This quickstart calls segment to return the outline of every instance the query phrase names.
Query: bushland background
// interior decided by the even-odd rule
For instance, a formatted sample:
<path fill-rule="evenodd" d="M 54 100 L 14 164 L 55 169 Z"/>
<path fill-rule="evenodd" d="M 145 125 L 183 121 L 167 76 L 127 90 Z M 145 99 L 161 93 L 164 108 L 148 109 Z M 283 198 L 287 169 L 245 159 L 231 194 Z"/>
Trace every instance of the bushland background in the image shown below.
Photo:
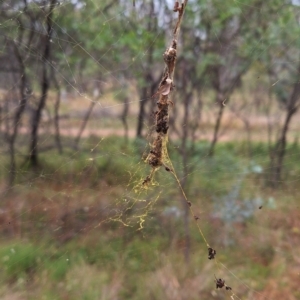
<path fill-rule="evenodd" d="M 207 240 L 217 251 L 218 263 L 208 260 L 206 246 L 186 207 L 177 183 L 163 168 L 157 175 L 155 185 L 144 194 L 134 193 L 134 188 L 150 170 L 143 161 L 154 126 L 156 93 L 164 68 L 162 56 L 171 39 L 175 18 L 173 1 L 139 0 L 134 1 L 114 0 L 59 1 L 55 0 L 9 0 L 0 2 L 0 153 L 1 187 L 0 218 L 0 299 L 12 300 L 35 299 L 200 299 L 299 299 L 300 259 L 300 211 L 299 207 L 300 149 L 299 143 L 300 63 L 300 3 L 294 0 L 224 0 L 190 0 L 183 21 L 178 47 L 178 56 L 170 117 L 169 153 L 182 185 L 199 218 L 199 224 Z M 224 279 L 234 292 L 215 289 L 215 275 Z M 126 205 L 129 196 L 135 201 L 133 207 Z"/>

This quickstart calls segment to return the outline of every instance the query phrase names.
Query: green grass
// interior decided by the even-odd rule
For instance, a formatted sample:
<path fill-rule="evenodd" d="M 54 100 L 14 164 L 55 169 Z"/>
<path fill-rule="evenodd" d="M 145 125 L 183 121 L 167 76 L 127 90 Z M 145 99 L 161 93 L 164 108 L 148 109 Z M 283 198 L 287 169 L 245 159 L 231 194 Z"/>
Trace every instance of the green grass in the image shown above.
<path fill-rule="evenodd" d="M 295 262 L 292 249 L 296 249 L 297 243 L 295 239 L 296 231 L 292 232 L 290 227 L 297 228 L 297 186 L 299 182 L 300 168 L 297 163 L 300 159 L 298 144 L 289 145 L 284 167 L 285 183 L 278 190 L 272 190 L 265 185 L 265 178 L 269 163 L 268 146 L 258 143 L 252 145 L 252 157 L 248 157 L 245 144 L 230 143 L 218 144 L 215 157 L 207 157 L 207 143 L 199 141 L 190 157 L 191 168 L 187 178 L 186 192 L 194 210 L 200 216 L 199 223 L 208 241 L 217 251 L 217 258 L 229 268 L 228 272 L 207 259 L 206 245 L 192 219 L 189 224 L 191 241 L 190 263 L 186 266 L 183 255 L 185 245 L 181 195 L 177 184 L 172 176 L 162 168 L 155 178 L 159 185 L 141 194 L 131 192 L 131 188 L 149 172 L 149 168 L 140 160 L 146 145 L 142 140 L 133 140 L 125 144 L 122 138 L 113 137 L 105 139 L 99 143 L 99 139 L 92 137 L 83 141 L 83 148 L 75 153 L 68 149 L 60 156 L 53 150 L 40 154 L 40 168 L 34 171 L 23 165 L 18 174 L 16 187 L 14 193 L 8 194 L 3 209 L 11 210 L 21 203 L 19 210 L 9 219 L 12 226 L 19 226 L 21 234 L 12 237 L 4 231 L 8 223 L 1 223 L 3 230 L 0 245 L 0 259 L 2 266 L 1 284 L 20 291 L 31 290 L 31 299 L 158 299 L 171 297 L 168 293 L 167 282 L 171 289 L 185 289 L 189 299 L 209 299 L 214 285 L 214 275 L 225 277 L 227 283 L 237 291 L 249 292 L 239 281 L 235 281 L 230 272 L 235 274 L 254 288 L 261 291 L 267 288 L 269 280 L 280 280 L 278 265 L 284 265 L 284 275 L 292 272 Z M 252 162 L 262 167 L 263 173 L 248 173 L 243 180 L 237 202 L 259 196 L 266 202 L 261 210 L 257 209 L 250 217 L 242 220 L 233 231 L 233 245 L 224 245 L 224 238 L 228 233 L 224 222 L 215 216 L 219 212 L 214 205 L 232 194 L 235 186 Z M 179 177 L 183 175 L 181 156 L 170 144 L 170 154 Z M 143 214 L 145 205 L 158 196 L 159 197 L 152 210 L 146 211 L 144 229 L 140 231 L 137 216 Z M 119 221 L 126 221 L 125 215 L 132 221 L 132 227 L 123 226 L 121 222 L 109 222 L 109 218 L 119 211 L 123 212 Z M 123 200 L 129 196 L 143 201 L 126 211 Z M 267 201 L 270 197 L 274 198 L 276 206 L 272 208 Z M 167 214 L 174 209 L 180 212 L 178 216 Z M 292 248 L 286 249 L 286 241 L 290 241 Z M 279 231 L 278 224 L 282 224 Z"/>
<path fill-rule="evenodd" d="M 0 247 L 0 255 L 3 265 L 4 276 L 7 280 L 11 281 L 15 281 L 19 278 L 30 277 L 36 273 L 41 261 L 44 261 L 45 257 L 45 252 L 44 245 L 35 245 L 26 241 L 16 241 L 18 242 L 6 243 Z"/>

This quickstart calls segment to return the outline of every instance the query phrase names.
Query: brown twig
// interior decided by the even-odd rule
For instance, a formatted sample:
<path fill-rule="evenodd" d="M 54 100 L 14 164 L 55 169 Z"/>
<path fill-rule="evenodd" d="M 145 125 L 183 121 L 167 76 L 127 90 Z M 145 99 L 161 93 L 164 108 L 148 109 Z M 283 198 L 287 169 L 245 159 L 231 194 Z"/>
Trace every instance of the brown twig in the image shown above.
<path fill-rule="evenodd" d="M 163 55 L 164 60 L 165 64 L 165 69 L 163 73 L 162 79 L 160 83 L 156 94 L 154 95 L 159 95 L 159 99 L 157 102 L 156 120 L 155 125 L 157 135 L 153 142 L 148 156 L 146 160 L 149 165 L 153 168 L 156 168 L 163 165 L 163 151 L 164 143 L 166 139 L 168 133 L 169 125 L 169 115 L 168 111 L 169 105 L 173 102 L 169 100 L 169 96 L 174 87 L 173 82 L 174 73 L 177 55 L 177 39 L 178 37 L 182 19 L 188 0 L 184 0 L 184 2 L 180 5 L 178 1 L 176 1 L 173 11 L 178 13 L 178 18 L 175 27 L 173 31 L 173 38 L 170 46 L 166 50 Z"/>

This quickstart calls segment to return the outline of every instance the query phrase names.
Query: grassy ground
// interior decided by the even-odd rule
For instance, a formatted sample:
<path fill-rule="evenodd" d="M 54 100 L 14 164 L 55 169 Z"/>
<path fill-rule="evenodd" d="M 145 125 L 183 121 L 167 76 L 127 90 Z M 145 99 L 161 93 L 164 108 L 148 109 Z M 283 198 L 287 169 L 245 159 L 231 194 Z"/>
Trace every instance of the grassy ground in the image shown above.
<path fill-rule="evenodd" d="M 300 299 L 298 285 L 300 277 L 300 215 L 298 190 L 300 169 L 297 163 L 300 159 L 299 145 L 295 144 L 289 146 L 285 162 L 284 183 L 275 191 L 266 186 L 269 163 L 267 147 L 261 143 L 253 144 L 250 158 L 246 144 L 229 142 L 218 145 L 215 157 L 207 157 L 207 143 L 199 141 L 190 157 L 188 179 L 186 191 L 199 218 L 199 224 L 208 242 L 217 252 L 217 262 L 208 260 L 206 246 L 194 222 L 190 217 L 190 261 L 186 264 L 183 253 L 186 246 L 183 219 L 183 207 L 177 182 L 162 168 L 156 176 L 156 186 L 142 194 L 131 192 L 132 188 L 143 179 L 148 170 L 141 159 L 146 146 L 145 141 L 131 140 L 127 143 L 120 137 L 101 138 L 92 137 L 83 140 L 81 151 L 76 152 L 66 149 L 63 155 L 58 155 L 54 149 L 41 155 L 41 167 L 33 172 L 25 164 L 19 169 L 15 188 L 9 189 L 2 199 L 0 218 L 1 227 L 0 256 L 2 267 L 0 275 L 0 294 L 2 299 L 163 299 L 228 299 L 232 296 L 236 299 Z M 181 157 L 176 150 L 176 143 L 170 143 L 171 157 L 180 179 L 182 175 Z M 214 276 L 225 278 L 227 284 L 232 287 L 234 295 L 229 291 L 215 289 Z M 7 162 L 6 158 L 3 154 L 2 169 L 3 191 Z M 145 220 L 144 229 L 138 230 L 141 217 Z M 157 198 L 151 210 L 146 205 Z M 123 226 L 128 223 L 133 226 Z"/>
<path fill-rule="evenodd" d="M 299 124 L 295 115 L 288 138 L 290 142 L 284 164 L 283 183 L 275 191 L 268 187 L 269 160 L 267 145 L 261 141 L 267 141 L 267 127 L 269 122 L 275 134 L 278 118 L 268 120 L 262 111 L 254 111 L 253 105 L 243 111 L 232 111 L 239 105 L 241 94 L 234 95 L 227 106 L 222 125 L 221 141 L 213 158 L 207 156 L 208 142 L 198 142 L 189 155 L 187 181 L 185 190 L 199 219 L 199 224 L 209 244 L 217 250 L 217 261 L 208 261 L 207 248 L 191 216 L 189 230 L 191 238 L 190 260 L 187 265 L 183 255 L 186 245 L 183 217 L 184 209 L 178 185 L 172 176 L 162 168 L 155 177 L 155 185 L 145 193 L 134 193 L 135 187 L 143 180 L 150 170 L 141 159 L 147 146 L 146 141 L 130 139 L 126 144 L 123 134 L 122 122 L 119 118 L 123 108 L 110 94 L 106 94 L 95 107 L 82 139 L 79 150 L 75 151 L 72 147 L 90 100 L 80 98 L 62 99 L 60 127 L 65 151 L 59 156 L 53 146 L 53 125 L 51 119 L 44 118 L 39 145 L 42 150 L 39 169 L 31 171 L 25 161 L 29 138 L 25 133 L 29 118 L 25 116 L 18 141 L 17 154 L 18 169 L 15 188 L 8 190 L 5 183 L 9 168 L 7 150 L 1 147 L 1 187 L 2 191 L 0 217 L 0 258 L 3 266 L 0 275 L 0 298 L 10 300 L 39 299 L 228 299 L 300 299 L 298 284 L 300 275 L 299 260 L 300 212 L 298 204 L 298 188 L 300 168 L 297 163 L 300 159 L 298 143 Z M 205 103 L 198 138 L 211 140 L 217 106 L 210 100 Z M 179 178 L 183 178 L 182 162 L 176 142 L 177 136 L 171 129 L 170 153 Z M 137 98 L 131 101 L 128 120 L 130 137 L 134 137 L 139 103 Z M 227 284 L 233 288 L 234 295 L 229 291 L 215 289 L 214 276 L 225 278 Z M 53 117 L 54 96 L 48 100 L 48 115 Z M 245 120 L 249 121 L 251 132 L 246 143 Z M 118 136 L 109 137 L 113 133 Z M 178 119 L 181 113 L 178 109 Z"/>

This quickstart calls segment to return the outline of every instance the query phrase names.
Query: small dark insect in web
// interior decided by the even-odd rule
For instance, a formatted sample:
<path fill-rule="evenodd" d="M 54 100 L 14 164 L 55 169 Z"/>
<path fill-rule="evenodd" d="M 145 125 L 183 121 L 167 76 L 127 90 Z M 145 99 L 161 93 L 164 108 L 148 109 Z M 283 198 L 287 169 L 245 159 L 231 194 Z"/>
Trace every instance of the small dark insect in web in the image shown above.
<path fill-rule="evenodd" d="M 210 260 L 215 258 L 216 252 L 217 251 L 212 248 L 210 246 L 208 249 L 208 259 L 210 259 Z"/>
<path fill-rule="evenodd" d="M 215 275 L 216 280 L 215 278 L 216 286 L 217 290 L 219 288 L 223 288 L 225 285 L 225 280 L 221 279 L 222 278 L 217 279 Z"/>
<path fill-rule="evenodd" d="M 225 289 L 227 290 L 231 290 L 233 289 L 225 284 L 225 280 L 224 280 L 221 278 L 217 279 L 215 275 L 216 288 L 218 289 L 219 287 L 220 289 L 224 287 L 225 285 Z"/>

